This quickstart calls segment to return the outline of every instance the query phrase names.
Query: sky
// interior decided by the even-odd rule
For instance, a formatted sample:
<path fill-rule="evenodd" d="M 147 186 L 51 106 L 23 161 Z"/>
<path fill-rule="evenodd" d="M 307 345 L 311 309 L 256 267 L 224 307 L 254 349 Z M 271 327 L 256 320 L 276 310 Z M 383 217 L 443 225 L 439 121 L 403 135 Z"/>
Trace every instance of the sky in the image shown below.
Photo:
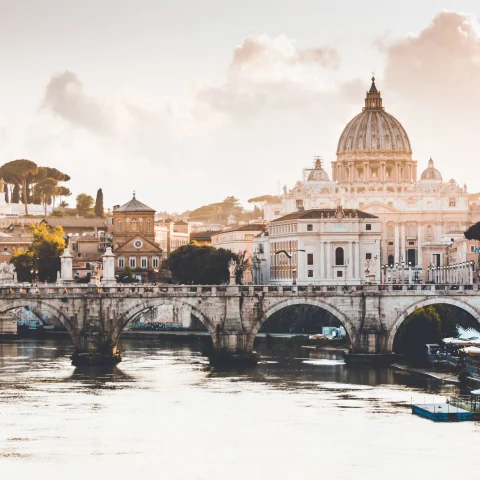
<path fill-rule="evenodd" d="M 301 178 L 302 168 L 311 166 L 314 156 L 320 155 L 330 176 L 340 133 L 351 118 L 361 111 L 373 71 L 387 112 L 395 116 L 406 128 L 421 173 L 431 156 L 445 180 L 453 178 L 472 193 L 480 190 L 480 176 L 476 174 L 477 138 L 480 127 L 480 1 L 405 0 L 401 2 L 342 0 L 262 0 L 235 2 L 228 0 L 85 0 L 78 2 L 59 0 L 0 0 L 0 164 L 24 157 L 40 165 L 56 167 L 73 177 L 68 186 L 74 194 L 66 200 L 74 207 L 76 194 L 86 192 L 94 197 L 98 188 L 103 189 L 106 208 L 129 201 L 134 190 L 138 199 L 159 211 L 180 212 L 236 195 L 245 206 L 250 197 L 279 193 L 285 184 L 289 189 Z"/>

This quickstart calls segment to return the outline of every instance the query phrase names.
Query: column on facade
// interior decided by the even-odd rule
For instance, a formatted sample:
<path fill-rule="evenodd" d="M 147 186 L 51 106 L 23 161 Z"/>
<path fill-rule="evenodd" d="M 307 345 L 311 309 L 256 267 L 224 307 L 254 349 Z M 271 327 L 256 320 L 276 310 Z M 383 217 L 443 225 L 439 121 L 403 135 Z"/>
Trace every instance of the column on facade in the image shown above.
<path fill-rule="evenodd" d="M 441 222 L 438 222 L 436 225 L 436 230 L 435 241 L 440 241 L 442 229 L 442 225 Z"/>
<path fill-rule="evenodd" d="M 348 257 L 349 261 L 348 266 L 348 277 L 346 278 L 351 279 L 353 276 L 353 242 L 351 241 L 349 241 L 348 248 Z"/>
<path fill-rule="evenodd" d="M 400 238 L 400 262 L 403 262 L 402 261 L 406 263 L 407 258 L 406 257 L 406 226 L 404 222 L 401 223 Z"/>
<path fill-rule="evenodd" d="M 320 241 L 319 252 L 319 278 L 322 279 L 324 278 L 324 271 L 325 255 L 324 246 L 325 242 L 324 241 Z"/>
<path fill-rule="evenodd" d="M 331 272 L 332 268 L 331 259 L 331 243 L 332 242 L 329 241 L 325 242 L 326 250 L 326 272 L 325 276 L 327 280 L 331 280 Z"/>
<path fill-rule="evenodd" d="M 399 225 L 396 223 L 394 226 L 394 263 L 399 263 L 400 246 L 399 243 L 400 242 L 399 235 Z"/>
<path fill-rule="evenodd" d="M 360 267 L 361 269 L 360 260 L 360 256 L 359 241 L 355 241 L 355 247 L 354 260 L 353 258 L 355 270 L 354 271 L 354 277 L 356 278 L 360 278 Z"/>
<path fill-rule="evenodd" d="M 423 227 L 422 223 L 418 223 L 417 240 L 417 265 L 422 266 L 423 264 L 422 252 L 423 234 Z"/>

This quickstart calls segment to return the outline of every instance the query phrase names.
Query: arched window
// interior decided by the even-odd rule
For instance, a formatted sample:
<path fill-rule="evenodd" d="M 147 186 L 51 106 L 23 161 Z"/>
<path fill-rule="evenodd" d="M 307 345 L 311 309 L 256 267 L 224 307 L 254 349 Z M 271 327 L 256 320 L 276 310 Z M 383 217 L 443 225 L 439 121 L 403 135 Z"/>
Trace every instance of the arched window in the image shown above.
<path fill-rule="evenodd" d="M 151 220 L 147 220 L 147 232 L 151 232 Z"/>
<path fill-rule="evenodd" d="M 388 264 L 389 266 L 393 266 L 394 264 L 394 255 L 389 255 L 388 258 Z"/>
<path fill-rule="evenodd" d="M 335 265 L 344 265 L 344 249 L 341 247 L 337 247 L 335 251 Z"/>
<path fill-rule="evenodd" d="M 121 233 L 122 231 L 122 222 L 119 220 L 117 223 L 117 232 Z"/>
<path fill-rule="evenodd" d="M 130 220 L 130 232 L 138 232 L 138 222 L 136 218 L 134 218 Z"/>

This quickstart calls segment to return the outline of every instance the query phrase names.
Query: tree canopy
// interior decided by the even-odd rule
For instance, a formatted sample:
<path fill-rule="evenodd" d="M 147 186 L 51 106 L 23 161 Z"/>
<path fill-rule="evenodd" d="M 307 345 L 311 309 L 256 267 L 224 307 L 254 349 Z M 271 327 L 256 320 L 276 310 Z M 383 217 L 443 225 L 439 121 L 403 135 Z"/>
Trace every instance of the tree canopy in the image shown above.
<path fill-rule="evenodd" d="M 44 223 L 37 225 L 31 225 L 30 227 L 33 238 L 32 243 L 27 251 L 19 249 L 15 250 L 11 260 L 17 271 L 18 281 L 31 281 L 32 277 L 31 270 L 38 270 L 36 277 L 39 281 L 55 281 L 60 265 L 60 256 L 63 253 L 65 246 L 64 232 L 61 226 L 51 227 Z"/>
<path fill-rule="evenodd" d="M 10 183 L 18 186 L 22 191 L 22 199 L 25 209 L 25 214 L 28 215 L 28 206 L 27 183 L 27 179 L 29 175 L 35 175 L 38 171 L 38 166 L 32 161 L 24 159 L 20 159 L 9 162 L 0 167 L 0 175 L 6 183 Z"/>
<path fill-rule="evenodd" d="M 87 194 L 83 193 L 80 193 L 76 198 L 76 205 L 77 213 L 80 215 L 86 215 L 92 209 L 94 202 L 94 201 L 93 197 Z"/>
<path fill-rule="evenodd" d="M 199 246 L 195 244 L 188 244 L 180 247 L 172 252 L 168 260 L 168 266 L 174 277 L 179 283 L 188 284 L 207 284 L 212 285 L 226 283 L 229 279 L 228 263 L 232 259 L 240 265 L 239 256 L 229 250 L 221 249 L 217 249 L 211 246 Z"/>
<path fill-rule="evenodd" d="M 470 227 L 469 229 L 465 231 L 464 235 L 466 239 L 471 240 L 480 240 L 480 222 L 478 222 Z"/>

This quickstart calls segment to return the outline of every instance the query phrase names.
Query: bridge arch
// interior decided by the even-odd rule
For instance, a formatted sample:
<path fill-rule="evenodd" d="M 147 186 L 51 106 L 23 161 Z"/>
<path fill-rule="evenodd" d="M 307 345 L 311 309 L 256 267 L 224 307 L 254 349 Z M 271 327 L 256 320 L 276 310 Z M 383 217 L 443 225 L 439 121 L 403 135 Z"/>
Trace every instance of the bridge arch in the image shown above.
<path fill-rule="evenodd" d="M 471 315 L 476 321 L 480 323 L 480 312 L 472 306 L 464 301 L 448 297 L 436 297 L 421 300 L 412 304 L 396 318 L 391 327 L 388 334 L 386 347 L 388 352 L 392 352 L 395 338 L 397 331 L 410 314 L 412 314 L 416 308 L 422 308 L 430 305 L 443 304 L 452 305 L 465 311 Z"/>
<path fill-rule="evenodd" d="M 119 318 L 116 322 L 112 338 L 115 344 L 118 341 L 123 330 L 128 323 L 133 318 L 138 314 L 143 311 L 153 307 L 167 306 L 178 307 L 187 307 L 193 315 L 198 318 L 201 323 L 206 327 L 212 338 L 214 345 L 216 344 L 216 330 L 214 322 L 209 318 L 196 306 L 182 299 L 172 298 L 174 299 L 161 298 L 157 298 L 138 303 L 126 310 Z"/>
<path fill-rule="evenodd" d="M 275 303 L 265 310 L 263 314 L 254 325 L 249 336 L 248 345 L 249 349 L 251 350 L 257 334 L 259 330 L 262 326 L 274 313 L 290 306 L 299 306 L 304 305 L 317 307 L 327 311 L 334 316 L 335 316 L 345 329 L 352 345 L 355 343 L 357 334 L 356 328 L 350 319 L 342 312 L 330 304 L 320 299 L 306 298 L 289 298 Z"/>
<path fill-rule="evenodd" d="M 42 310 L 59 320 L 69 333 L 72 339 L 74 346 L 78 347 L 78 337 L 79 339 L 78 329 L 73 325 L 71 320 L 65 315 L 64 311 L 48 302 L 38 299 L 33 299 L 22 298 L 6 301 L 0 301 L 0 313 L 4 313 L 8 311 L 24 307 L 28 307 L 33 311 Z"/>

